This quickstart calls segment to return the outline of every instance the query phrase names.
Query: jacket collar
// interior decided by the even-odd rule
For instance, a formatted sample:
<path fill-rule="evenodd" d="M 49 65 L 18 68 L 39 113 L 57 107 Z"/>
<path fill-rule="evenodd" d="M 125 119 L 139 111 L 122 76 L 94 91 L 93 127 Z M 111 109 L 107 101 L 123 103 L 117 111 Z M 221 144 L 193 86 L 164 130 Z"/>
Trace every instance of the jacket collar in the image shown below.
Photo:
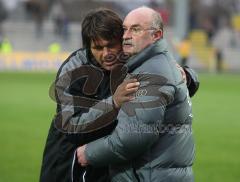
<path fill-rule="evenodd" d="M 128 72 L 131 72 L 152 57 L 156 55 L 166 53 L 167 51 L 167 47 L 168 47 L 167 43 L 165 39 L 161 39 L 156 42 L 150 45 L 141 51 L 141 52 L 134 56 L 129 59 L 125 65 L 128 67 Z"/>

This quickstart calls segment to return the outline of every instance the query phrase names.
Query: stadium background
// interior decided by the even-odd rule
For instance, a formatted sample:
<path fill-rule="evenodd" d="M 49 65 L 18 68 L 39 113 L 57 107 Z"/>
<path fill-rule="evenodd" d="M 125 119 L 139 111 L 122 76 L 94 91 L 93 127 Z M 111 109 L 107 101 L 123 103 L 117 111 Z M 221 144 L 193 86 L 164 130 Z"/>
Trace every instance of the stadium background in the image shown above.
<path fill-rule="evenodd" d="M 198 72 L 201 83 L 200 90 L 193 99 L 194 129 L 196 144 L 196 160 L 194 166 L 196 181 L 203 182 L 237 182 L 240 178 L 240 159 L 239 155 L 240 149 L 240 119 L 239 115 L 240 89 L 240 0 L 144 0 L 121 1 L 107 0 L 62 0 L 62 7 L 57 0 L 0 0 L 0 182 L 30 182 L 38 180 L 42 154 L 50 123 L 55 111 L 55 104 L 48 95 L 49 87 L 54 80 L 57 69 L 71 52 L 81 47 L 81 28 L 80 23 L 84 14 L 93 8 L 102 6 L 113 9 L 123 17 L 133 8 L 143 5 L 153 7 L 162 14 L 165 24 L 165 36 L 169 42 L 177 60 L 181 63 L 181 57 L 185 55 L 189 57 L 187 64 L 192 67 Z M 217 53 L 221 49 L 223 66 L 218 67 Z"/>

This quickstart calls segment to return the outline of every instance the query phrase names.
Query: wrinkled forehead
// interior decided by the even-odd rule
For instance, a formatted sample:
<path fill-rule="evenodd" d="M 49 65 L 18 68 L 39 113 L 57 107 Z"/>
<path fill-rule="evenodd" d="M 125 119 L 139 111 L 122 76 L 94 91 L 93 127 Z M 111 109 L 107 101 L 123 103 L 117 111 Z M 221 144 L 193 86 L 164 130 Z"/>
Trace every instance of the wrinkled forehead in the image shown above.
<path fill-rule="evenodd" d="M 140 26 L 145 27 L 151 25 L 152 21 L 152 15 L 148 13 L 140 12 L 131 12 L 133 13 L 129 13 L 125 18 L 123 24 L 124 27 Z"/>

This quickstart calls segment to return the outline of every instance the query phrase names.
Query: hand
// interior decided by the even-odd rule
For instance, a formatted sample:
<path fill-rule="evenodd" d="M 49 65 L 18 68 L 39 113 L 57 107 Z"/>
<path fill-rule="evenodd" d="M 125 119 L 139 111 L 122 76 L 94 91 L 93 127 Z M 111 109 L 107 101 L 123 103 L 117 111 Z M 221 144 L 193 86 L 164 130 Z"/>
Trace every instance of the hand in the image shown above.
<path fill-rule="evenodd" d="M 77 154 L 78 162 L 82 167 L 83 165 L 83 167 L 88 165 L 88 160 L 87 162 L 86 157 L 84 152 L 85 152 L 86 145 L 84 145 L 77 148 Z"/>
<path fill-rule="evenodd" d="M 124 80 L 117 88 L 113 96 L 113 101 L 116 108 L 120 108 L 121 107 L 123 103 L 133 100 L 135 97 L 133 95 L 138 89 L 140 85 L 140 83 L 136 80 L 138 79 L 130 79 L 128 80 Z"/>
<path fill-rule="evenodd" d="M 182 77 L 185 83 L 187 83 L 187 79 L 186 74 L 183 68 L 177 63 L 176 64 L 177 68 L 180 70 Z"/>

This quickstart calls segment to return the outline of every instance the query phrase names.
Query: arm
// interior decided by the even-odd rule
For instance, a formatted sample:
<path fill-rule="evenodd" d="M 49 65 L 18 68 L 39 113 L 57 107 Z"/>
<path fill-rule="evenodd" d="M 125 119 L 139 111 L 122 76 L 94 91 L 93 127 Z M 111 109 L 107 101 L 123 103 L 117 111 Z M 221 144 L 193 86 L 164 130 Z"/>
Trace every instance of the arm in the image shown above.
<path fill-rule="evenodd" d="M 106 137 L 97 140 L 90 143 L 85 146 L 86 148 L 84 152 L 85 154 L 86 160 L 90 164 L 96 166 L 102 166 L 111 164 L 124 162 L 134 158 L 142 154 L 150 148 L 153 143 L 155 143 L 159 136 L 158 135 L 157 126 L 161 125 L 164 115 L 166 105 L 172 102 L 174 93 L 175 91 L 173 86 L 165 84 L 161 81 L 157 80 L 149 82 L 151 83 L 146 85 L 140 88 L 141 94 L 143 90 L 147 90 L 148 94 L 144 96 L 138 96 L 134 102 L 128 102 L 123 104 L 117 118 L 118 119 L 118 123 L 115 129 L 112 134 Z M 143 82 L 141 83 L 150 81 L 149 75 L 146 75 L 139 79 Z M 153 97 L 149 97 L 152 96 L 158 100 L 152 101 Z"/>
<path fill-rule="evenodd" d="M 56 82 L 56 95 L 59 103 L 60 111 L 57 115 L 55 121 L 55 125 L 58 129 L 67 134 L 68 138 L 73 142 L 78 144 L 82 144 L 88 142 L 106 135 L 110 133 L 115 126 L 114 122 L 116 118 L 118 111 L 112 103 L 112 97 L 106 98 L 108 99 L 98 100 L 94 99 L 88 96 L 91 90 L 87 88 L 93 88 L 93 86 L 87 84 L 94 83 L 94 86 L 97 86 L 98 80 L 92 81 L 88 76 L 87 80 L 80 84 L 83 88 L 79 91 L 75 91 L 76 93 L 80 92 L 83 95 L 77 95 L 72 92 L 70 88 L 77 78 L 73 78 L 74 73 L 70 72 L 59 78 Z M 119 87 L 123 89 L 115 91 L 121 96 L 119 97 L 120 101 L 118 102 L 123 102 L 128 101 L 129 98 L 125 96 L 132 93 L 136 91 L 135 84 L 136 80 L 129 80 L 128 83 L 124 83 Z M 85 70 L 74 70 L 75 72 L 80 73 Z M 96 74 L 97 70 L 93 70 L 91 75 Z M 91 70 L 87 70 L 87 73 L 91 73 Z M 126 85 L 130 84 L 129 89 Z M 101 78 L 100 75 L 95 78 Z M 84 142 L 79 141 L 80 139 Z M 92 69 L 92 67 L 89 68 Z M 101 80 L 98 81 L 101 82 Z"/>

